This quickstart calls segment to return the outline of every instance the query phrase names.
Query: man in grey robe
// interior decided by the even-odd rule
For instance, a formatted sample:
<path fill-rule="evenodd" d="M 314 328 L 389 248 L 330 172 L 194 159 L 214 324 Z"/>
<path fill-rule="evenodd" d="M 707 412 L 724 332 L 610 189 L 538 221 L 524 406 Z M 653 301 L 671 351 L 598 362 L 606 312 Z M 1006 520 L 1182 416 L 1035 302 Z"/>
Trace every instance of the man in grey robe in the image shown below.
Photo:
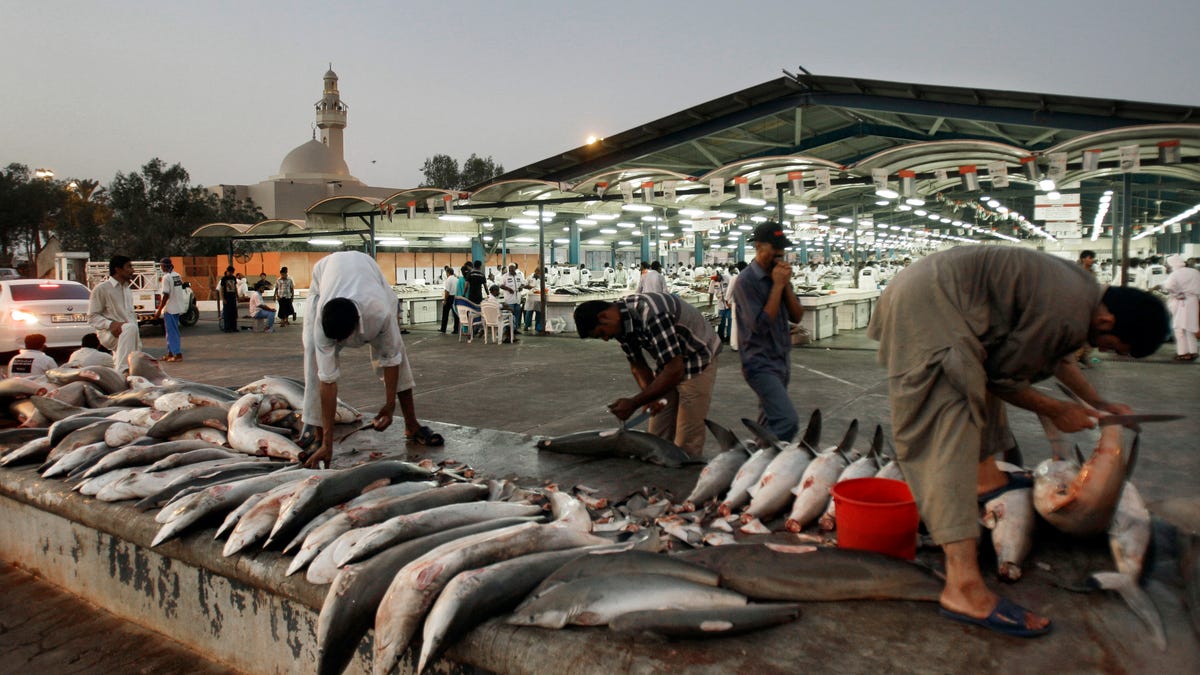
<path fill-rule="evenodd" d="M 1032 388 L 1033 383 L 1053 375 L 1096 410 L 1128 414 L 1130 407 L 1103 399 L 1083 376 L 1072 356 L 1085 342 L 1103 350 L 1144 358 L 1158 348 L 1166 331 L 1166 311 L 1155 297 L 1134 289 L 1100 287 L 1089 273 L 1071 262 L 1023 248 L 995 246 L 963 246 L 930 255 L 899 273 L 885 289 L 867 334 L 880 342 L 879 359 L 887 368 L 896 456 L 932 538 L 945 549 L 947 581 L 940 600 L 944 613 L 957 619 L 979 622 L 991 628 L 1028 637 L 1048 632 L 1050 621 L 998 597 L 985 586 L 976 557 L 977 497 L 1015 484 L 996 465 L 992 456 L 1014 446 L 1005 415 L 1004 402 L 1047 416 L 1063 432 L 1073 432 L 1096 425 L 1085 405 L 1054 399 Z"/>

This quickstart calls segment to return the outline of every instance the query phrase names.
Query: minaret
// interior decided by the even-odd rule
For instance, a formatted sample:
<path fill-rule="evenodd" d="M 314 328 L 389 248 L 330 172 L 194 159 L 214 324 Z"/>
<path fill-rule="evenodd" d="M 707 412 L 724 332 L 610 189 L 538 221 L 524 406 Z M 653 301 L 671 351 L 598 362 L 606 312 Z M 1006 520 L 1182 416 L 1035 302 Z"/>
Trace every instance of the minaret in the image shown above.
<path fill-rule="evenodd" d="M 343 131 L 347 124 L 347 118 L 348 106 L 341 101 L 337 85 L 338 76 L 332 71 L 330 63 L 330 68 L 324 75 L 323 97 L 315 104 L 316 112 L 316 127 L 321 130 L 321 141 L 332 151 L 339 162 L 344 160 Z"/>

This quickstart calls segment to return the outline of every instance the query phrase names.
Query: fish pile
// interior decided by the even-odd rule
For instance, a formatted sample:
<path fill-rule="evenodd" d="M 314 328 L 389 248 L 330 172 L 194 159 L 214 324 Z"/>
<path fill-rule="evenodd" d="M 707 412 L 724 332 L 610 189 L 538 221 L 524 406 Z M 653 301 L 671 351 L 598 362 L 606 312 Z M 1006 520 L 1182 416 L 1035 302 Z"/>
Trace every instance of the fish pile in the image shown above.
<path fill-rule="evenodd" d="M 840 443 L 821 452 L 816 451 L 821 431 L 821 412 L 815 411 L 800 442 L 784 445 L 750 420 L 742 420 L 758 439 L 756 443 L 739 441 L 732 432 L 711 421 L 706 422 L 724 450 L 709 462 L 686 500 L 656 521 L 667 535 L 688 547 L 720 546 L 742 542 L 752 535 L 775 535 L 774 541 L 828 545 L 835 543 L 836 509 L 829 492 L 839 481 L 872 476 L 903 481 L 898 464 L 882 456 L 883 430 L 877 426 L 869 451 L 853 450 L 858 423 L 853 421 Z M 1081 537 L 1107 533 L 1117 571 L 1092 573 L 1090 584 L 1118 592 L 1135 614 L 1148 626 L 1155 644 L 1165 650 L 1165 634 L 1159 613 L 1140 584 L 1146 552 L 1151 538 L 1151 516 L 1134 484 L 1128 480 L 1137 454 L 1138 440 L 1135 436 L 1129 452 L 1122 450 L 1122 426 L 1104 426 L 1092 457 L 1085 460 L 1077 448 L 1072 456 L 1051 422 L 1043 420 L 1053 455 L 1030 472 L 1022 467 L 997 461 L 998 468 L 1010 475 L 1010 486 L 981 501 L 981 524 L 989 531 L 999 578 L 1011 582 L 1021 579 L 1023 564 L 1033 548 L 1038 516 L 1064 534 Z M 794 541 L 778 537 L 783 531 L 796 534 Z"/>

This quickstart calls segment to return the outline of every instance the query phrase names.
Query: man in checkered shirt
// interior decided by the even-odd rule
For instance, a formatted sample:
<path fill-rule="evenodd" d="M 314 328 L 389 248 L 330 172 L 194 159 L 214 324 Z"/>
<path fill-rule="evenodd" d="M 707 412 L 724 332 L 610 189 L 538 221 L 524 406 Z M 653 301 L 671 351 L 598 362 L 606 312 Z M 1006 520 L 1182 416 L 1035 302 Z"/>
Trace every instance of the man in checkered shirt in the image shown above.
<path fill-rule="evenodd" d="M 721 343 L 711 326 L 697 309 L 673 295 L 664 293 L 635 294 L 615 301 L 594 300 L 582 303 L 574 311 L 575 326 L 581 338 L 616 339 L 628 358 L 632 373 L 641 390 L 637 395 L 615 400 L 608 408 L 620 419 L 625 421 L 641 407 L 655 414 L 650 420 L 650 432 L 674 443 L 696 458 L 702 457 L 706 431 L 704 421 L 710 405 Z"/>

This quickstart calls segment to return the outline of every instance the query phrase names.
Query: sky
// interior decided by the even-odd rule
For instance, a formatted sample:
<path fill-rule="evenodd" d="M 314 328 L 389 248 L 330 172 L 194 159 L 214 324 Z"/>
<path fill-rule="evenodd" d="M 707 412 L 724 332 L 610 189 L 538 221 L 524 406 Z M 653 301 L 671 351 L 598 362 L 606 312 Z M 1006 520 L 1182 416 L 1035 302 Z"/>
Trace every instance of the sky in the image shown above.
<path fill-rule="evenodd" d="M 310 139 L 323 74 L 331 62 L 350 113 L 344 139 L 350 172 L 370 186 L 416 187 L 424 159 L 441 152 L 461 161 L 471 154 L 490 156 L 509 171 L 584 144 L 587 135 L 610 135 L 803 68 L 815 74 L 1188 105 L 1200 105 L 1200 3 L 1195 0 L 1112 0 L 968 2 L 923 1 L 757 2 L 543 2 L 534 0 L 410 2 L 213 1 L 173 2 L 0 0 L 0 42 L 8 58 L 0 74 L 0 167 L 15 162 L 53 170 L 58 178 L 94 178 L 106 185 L 117 172 L 132 173 L 153 157 L 184 166 L 195 184 L 253 184 L 274 175 L 287 152 Z"/>

